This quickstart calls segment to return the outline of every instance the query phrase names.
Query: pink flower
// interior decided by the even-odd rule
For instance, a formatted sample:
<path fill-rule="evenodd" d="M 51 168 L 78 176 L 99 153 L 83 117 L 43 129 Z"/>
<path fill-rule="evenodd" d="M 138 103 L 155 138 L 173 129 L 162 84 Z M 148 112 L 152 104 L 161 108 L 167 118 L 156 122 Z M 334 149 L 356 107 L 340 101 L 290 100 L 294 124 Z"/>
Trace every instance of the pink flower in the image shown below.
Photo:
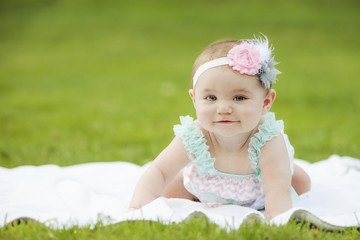
<path fill-rule="evenodd" d="M 242 43 L 242 44 L 234 46 L 228 53 L 227 57 L 231 60 L 229 64 L 233 69 L 234 70 L 238 71 L 242 74 L 253 75 L 257 74 L 259 70 L 261 67 L 260 57 L 260 53 L 255 47 L 253 44 L 246 43 Z"/>

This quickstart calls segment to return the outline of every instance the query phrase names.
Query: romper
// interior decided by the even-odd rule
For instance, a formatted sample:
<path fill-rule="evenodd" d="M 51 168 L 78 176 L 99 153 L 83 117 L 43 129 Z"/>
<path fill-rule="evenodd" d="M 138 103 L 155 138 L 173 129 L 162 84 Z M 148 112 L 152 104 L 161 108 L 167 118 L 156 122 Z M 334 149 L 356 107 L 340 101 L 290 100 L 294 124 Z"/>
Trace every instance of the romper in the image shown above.
<path fill-rule="evenodd" d="M 214 166 L 216 159 L 211 157 L 207 143 L 202 130 L 197 126 L 193 124 L 193 120 L 190 116 L 180 117 L 181 124 L 174 126 L 175 135 L 181 138 L 188 155 L 190 162 L 183 168 L 183 178 L 185 188 L 207 206 L 214 207 L 226 204 L 234 204 L 257 209 L 264 209 L 265 205 L 265 195 L 263 192 L 260 170 L 258 164 L 262 146 L 274 137 L 280 134 L 284 137 L 290 160 L 291 174 L 293 174 L 294 148 L 291 145 L 286 134 L 283 132 L 284 124 L 282 120 L 276 121 L 274 113 L 269 112 L 264 115 L 264 122 L 258 128 L 258 132 L 253 135 L 249 143 L 248 156 L 251 161 L 251 166 L 255 172 L 247 175 L 232 174 L 218 171 Z"/>

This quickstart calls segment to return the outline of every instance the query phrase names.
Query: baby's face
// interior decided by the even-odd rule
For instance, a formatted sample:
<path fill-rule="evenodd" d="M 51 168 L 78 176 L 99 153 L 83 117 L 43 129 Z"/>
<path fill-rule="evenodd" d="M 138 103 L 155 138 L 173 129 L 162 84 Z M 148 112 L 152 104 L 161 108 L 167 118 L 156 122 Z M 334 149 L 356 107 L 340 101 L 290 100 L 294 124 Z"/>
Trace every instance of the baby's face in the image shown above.
<path fill-rule="evenodd" d="M 254 76 L 244 75 L 233 71 L 227 66 L 222 66 L 209 69 L 201 75 L 196 85 L 194 90 L 190 90 L 190 96 L 192 97 L 196 111 L 198 121 L 201 126 L 208 131 L 217 133 L 226 136 L 230 136 L 236 134 L 243 134 L 248 133 L 253 130 L 259 123 L 263 114 L 267 112 L 264 109 L 264 102 L 266 98 L 267 92 L 262 86 L 259 80 Z"/>

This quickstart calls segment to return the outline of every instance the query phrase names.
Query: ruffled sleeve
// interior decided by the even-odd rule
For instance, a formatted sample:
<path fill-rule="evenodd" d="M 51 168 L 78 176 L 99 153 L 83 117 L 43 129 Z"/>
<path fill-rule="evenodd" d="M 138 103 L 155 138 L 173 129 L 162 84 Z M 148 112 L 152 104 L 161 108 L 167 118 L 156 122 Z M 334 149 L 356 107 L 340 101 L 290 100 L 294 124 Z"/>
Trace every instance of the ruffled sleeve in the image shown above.
<path fill-rule="evenodd" d="M 184 146 L 187 151 L 189 159 L 194 163 L 199 174 L 205 175 L 209 173 L 213 173 L 214 169 L 213 164 L 214 166 L 215 158 L 212 158 L 209 152 L 209 147 L 206 143 L 206 140 L 203 133 L 199 127 L 193 124 L 193 118 L 189 116 L 181 116 L 180 119 L 181 125 L 175 125 L 173 129 L 176 136 L 182 139 Z"/>
<path fill-rule="evenodd" d="M 264 123 L 259 126 L 258 128 L 258 132 L 254 134 L 254 135 L 250 140 L 248 152 L 249 154 L 249 158 L 251 161 L 251 165 L 252 167 L 255 171 L 258 176 L 260 175 L 260 172 L 258 164 L 261 153 L 261 149 L 267 141 L 271 140 L 271 139 L 280 134 L 280 133 L 284 128 L 284 124 L 282 120 L 275 121 L 275 114 L 271 112 L 269 112 L 264 115 Z"/>

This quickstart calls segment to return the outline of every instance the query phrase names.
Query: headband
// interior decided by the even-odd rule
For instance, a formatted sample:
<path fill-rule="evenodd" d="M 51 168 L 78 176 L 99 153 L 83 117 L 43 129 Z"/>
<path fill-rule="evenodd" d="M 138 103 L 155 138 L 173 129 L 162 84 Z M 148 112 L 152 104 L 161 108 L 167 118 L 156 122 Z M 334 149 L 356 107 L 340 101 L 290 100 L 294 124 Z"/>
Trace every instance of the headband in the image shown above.
<path fill-rule="evenodd" d="M 277 63 L 272 56 L 272 49 L 269 45 L 268 40 L 265 35 L 263 40 L 258 38 L 242 40 L 242 41 L 239 45 L 235 45 L 228 53 L 226 57 L 217 58 L 203 64 L 197 69 L 194 75 L 193 80 L 193 88 L 194 88 L 200 76 L 206 71 L 212 68 L 225 65 L 229 65 L 233 70 L 238 72 L 242 74 L 250 75 L 254 75 L 258 77 L 265 89 L 270 89 L 271 85 L 277 80 L 276 75 L 282 73 L 275 68 L 275 65 L 279 63 Z"/>

